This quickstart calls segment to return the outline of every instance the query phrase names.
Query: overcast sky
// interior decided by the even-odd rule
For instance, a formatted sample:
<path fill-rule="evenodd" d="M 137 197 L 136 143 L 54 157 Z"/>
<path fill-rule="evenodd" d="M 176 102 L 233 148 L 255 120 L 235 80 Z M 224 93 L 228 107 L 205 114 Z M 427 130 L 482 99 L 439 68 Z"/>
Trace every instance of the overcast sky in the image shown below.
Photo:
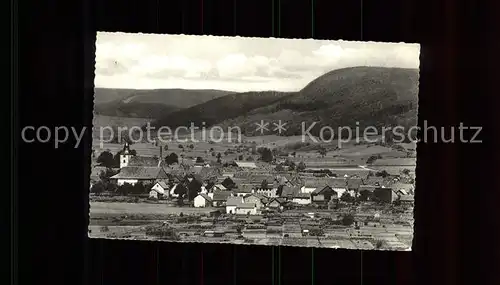
<path fill-rule="evenodd" d="M 107 88 L 148 89 L 174 88 L 195 89 L 216 89 L 234 91 L 255 91 L 259 90 L 292 91 L 299 90 L 317 77 L 329 71 L 345 67 L 368 66 L 419 68 L 419 58 L 420 46 L 416 44 L 395 44 L 360 42 L 258 38 L 170 35 L 111 33 L 98 33 L 96 47 L 96 68 L 95 87 Z"/>

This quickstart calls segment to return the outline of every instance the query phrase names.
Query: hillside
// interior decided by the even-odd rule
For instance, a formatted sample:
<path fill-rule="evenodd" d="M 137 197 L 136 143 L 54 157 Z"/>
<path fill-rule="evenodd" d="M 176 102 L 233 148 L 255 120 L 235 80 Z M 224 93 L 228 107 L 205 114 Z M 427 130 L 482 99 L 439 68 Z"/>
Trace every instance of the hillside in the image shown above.
<path fill-rule="evenodd" d="M 249 135 L 255 131 L 255 122 L 262 120 L 273 122 L 280 120 L 287 123 L 285 135 L 301 135 L 302 122 L 306 122 L 306 129 L 314 122 L 318 122 L 311 132 L 314 136 L 318 134 L 320 127 L 330 126 L 336 131 L 338 127 L 347 126 L 354 130 L 359 122 L 360 129 L 369 126 L 373 126 L 379 129 L 383 126 L 398 125 L 408 128 L 417 124 L 418 98 L 418 70 L 393 68 L 365 67 L 355 67 L 336 70 L 319 77 L 297 93 L 287 96 L 272 104 L 253 110 L 242 116 L 220 123 L 224 125 L 236 125 L 241 127 L 245 134 Z M 271 127 L 269 133 L 273 133 Z"/>
<path fill-rule="evenodd" d="M 301 135 L 302 123 L 306 122 L 306 129 L 314 122 L 318 122 L 310 133 L 317 135 L 321 127 L 330 126 L 336 131 L 338 127 L 350 127 L 354 130 L 358 126 L 362 128 L 369 126 L 373 126 L 379 129 L 383 126 L 400 125 L 404 127 L 410 127 L 417 124 L 418 95 L 418 69 L 412 69 L 370 67 L 354 67 L 335 70 L 325 74 L 314 80 L 298 92 L 289 93 L 269 92 L 249 92 L 230 95 L 212 100 L 196 106 L 168 114 L 155 122 L 154 126 L 189 126 L 191 122 L 199 126 L 202 121 L 207 126 L 216 124 L 222 127 L 233 126 L 239 126 L 246 136 L 257 135 L 255 123 L 265 120 L 270 123 L 280 120 L 286 123 L 286 136 Z M 268 132 L 263 134 L 275 134 L 271 123 Z"/>
<path fill-rule="evenodd" d="M 184 126 L 189 127 L 192 123 L 196 126 L 202 126 L 203 122 L 207 127 L 214 124 L 230 119 L 238 117 L 253 110 L 273 103 L 290 93 L 268 91 L 263 92 L 249 92 L 232 94 L 219 98 L 188 108 L 168 114 L 152 124 L 154 127 L 167 126 L 173 128 L 180 126 Z"/>
<path fill-rule="evenodd" d="M 158 118 L 168 113 L 203 103 L 226 95 L 232 93 L 228 91 L 210 90 L 193 90 L 171 89 L 145 90 L 115 89 L 111 89 L 95 88 L 95 112 L 100 115 L 130 117 L 153 118 Z"/>

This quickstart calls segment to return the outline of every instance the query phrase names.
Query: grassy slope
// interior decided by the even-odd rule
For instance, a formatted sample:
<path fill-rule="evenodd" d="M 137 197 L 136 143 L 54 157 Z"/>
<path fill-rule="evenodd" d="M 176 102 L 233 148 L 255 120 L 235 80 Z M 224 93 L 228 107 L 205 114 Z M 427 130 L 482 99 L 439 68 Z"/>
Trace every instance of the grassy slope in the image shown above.
<path fill-rule="evenodd" d="M 231 93 L 227 91 L 211 90 L 191 90 L 171 89 L 149 90 L 111 89 L 95 88 L 95 112 L 100 115 L 129 117 L 152 118 L 158 118 L 172 112 L 176 111 L 209 101 Z"/>

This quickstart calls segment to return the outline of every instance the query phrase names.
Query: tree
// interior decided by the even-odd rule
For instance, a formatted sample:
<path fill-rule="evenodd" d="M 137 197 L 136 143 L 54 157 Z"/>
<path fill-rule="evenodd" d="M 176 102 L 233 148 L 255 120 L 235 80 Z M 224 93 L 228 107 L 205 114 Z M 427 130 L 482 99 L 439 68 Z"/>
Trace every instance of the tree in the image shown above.
<path fill-rule="evenodd" d="M 279 185 L 277 189 L 276 194 L 277 196 L 281 196 L 283 191 L 284 185 Z"/>
<path fill-rule="evenodd" d="M 204 159 L 201 157 L 197 157 L 196 159 L 196 163 L 204 163 Z"/>
<path fill-rule="evenodd" d="M 105 187 L 103 182 L 101 181 L 99 181 L 93 185 L 92 186 L 90 190 L 90 192 L 95 194 L 99 194 L 105 191 Z"/>
<path fill-rule="evenodd" d="M 172 152 L 173 153 L 169 154 L 166 158 L 165 156 L 165 162 L 167 165 L 171 165 L 175 163 L 178 163 L 178 158 L 177 154 L 176 154 Z"/>
<path fill-rule="evenodd" d="M 264 179 L 261 184 L 261 188 L 264 189 L 268 189 L 268 183 L 266 179 Z"/>
<path fill-rule="evenodd" d="M 385 170 L 381 170 L 383 171 L 380 171 L 375 174 L 377 177 L 381 177 L 385 178 L 390 175 L 389 174 L 386 170 Z"/>
<path fill-rule="evenodd" d="M 402 172 L 402 174 L 407 175 L 411 174 L 410 173 L 410 170 L 408 169 L 403 169 Z"/>
<path fill-rule="evenodd" d="M 169 148 L 167 144 L 165 144 L 163 148 L 164 148 L 165 151 L 168 151 Z"/>
<path fill-rule="evenodd" d="M 214 152 L 214 148 L 212 146 L 209 150 L 210 152 Z"/>
<path fill-rule="evenodd" d="M 217 163 L 221 163 L 221 157 L 222 157 L 221 153 L 217 153 Z"/>
<path fill-rule="evenodd" d="M 134 192 L 133 190 L 134 186 L 133 185 L 128 183 L 121 184 L 123 185 L 118 186 L 117 191 L 120 195 L 127 195 Z"/>
<path fill-rule="evenodd" d="M 212 157 L 215 157 L 216 155 L 216 153 L 212 151 L 211 154 Z"/>
<path fill-rule="evenodd" d="M 341 221 L 344 226 L 349 226 L 353 224 L 354 222 L 354 216 L 352 214 L 348 214 L 343 216 L 342 221 Z"/>
<path fill-rule="evenodd" d="M 306 168 L 306 164 L 303 162 L 301 162 L 297 165 L 296 170 L 299 172 L 301 172 L 305 170 Z"/>
<path fill-rule="evenodd" d="M 353 203 L 355 200 L 356 199 L 349 194 L 350 193 L 344 192 L 340 198 L 341 201 L 348 203 Z"/>
<path fill-rule="evenodd" d="M 191 150 L 194 149 L 194 145 L 192 144 L 190 144 L 189 147 Z"/>
<path fill-rule="evenodd" d="M 284 170 L 283 166 L 280 164 L 276 166 L 275 169 L 276 171 L 280 172 Z"/>
<path fill-rule="evenodd" d="M 236 185 L 234 181 L 229 177 L 226 177 L 221 184 L 226 188 L 230 190 L 236 187 Z"/>
<path fill-rule="evenodd" d="M 178 199 L 177 200 L 178 205 L 181 206 L 183 205 L 183 201 L 184 197 L 187 193 L 187 189 L 184 185 L 183 183 L 179 183 L 176 188 L 175 187 L 174 193 L 178 195 Z"/>
<path fill-rule="evenodd" d="M 184 149 L 184 146 L 181 144 L 179 144 L 178 147 L 180 149 Z"/>
<path fill-rule="evenodd" d="M 108 168 L 113 168 L 115 165 L 114 157 L 112 153 L 109 151 L 104 151 L 98 156 L 97 160 L 97 164 L 98 163 L 102 166 L 104 166 Z"/>
<path fill-rule="evenodd" d="M 194 179 L 188 184 L 188 200 L 191 201 L 196 197 L 201 190 L 201 187 L 202 185 L 198 180 Z"/>
<path fill-rule="evenodd" d="M 272 151 L 268 148 L 259 148 L 258 151 L 259 152 L 261 156 L 261 160 L 268 163 L 273 161 L 273 156 Z"/>

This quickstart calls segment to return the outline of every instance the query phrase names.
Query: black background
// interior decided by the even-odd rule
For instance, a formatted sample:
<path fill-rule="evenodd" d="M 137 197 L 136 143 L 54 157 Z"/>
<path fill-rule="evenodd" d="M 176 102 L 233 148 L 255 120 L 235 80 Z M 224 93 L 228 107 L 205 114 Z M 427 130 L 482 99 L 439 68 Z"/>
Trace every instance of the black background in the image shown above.
<path fill-rule="evenodd" d="M 353 1 L 315 0 L 313 12 L 310 0 L 200 0 L 168 1 L 53 0 L 49 1 L 25 1 L 17 4 L 18 18 L 13 59 L 15 118 L 12 155 L 15 159 L 11 169 L 14 175 L 14 214 L 12 244 L 17 282 L 21 284 L 254 284 L 499 284 L 499 216 L 496 207 L 500 190 L 495 163 L 499 161 L 498 137 L 496 133 L 498 97 L 496 93 L 499 26 L 494 7 L 485 7 L 487 2 L 465 3 L 449 0 L 375 0 Z M 87 240 L 89 153 L 91 137 L 88 131 L 83 145 L 76 150 L 72 141 L 55 150 L 52 144 L 27 144 L 20 141 L 19 129 L 26 125 L 80 127 L 92 125 L 94 47 L 95 31 L 113 31 L 154 33 L 230 35 L 261 37 L 309 38 L 421 43 L 419 125 L 426 119 L 429 125 L 442 126 L 456 125 L 483 126 L 482 144 L 418 144 L 418 152 L 415 239 L 412 252 L 355 251 L 282 247 L 214 245 L 208 244 L 152 243 L 136 241 Z M 314 12 L 314 29 L 311 20 Z"/>

